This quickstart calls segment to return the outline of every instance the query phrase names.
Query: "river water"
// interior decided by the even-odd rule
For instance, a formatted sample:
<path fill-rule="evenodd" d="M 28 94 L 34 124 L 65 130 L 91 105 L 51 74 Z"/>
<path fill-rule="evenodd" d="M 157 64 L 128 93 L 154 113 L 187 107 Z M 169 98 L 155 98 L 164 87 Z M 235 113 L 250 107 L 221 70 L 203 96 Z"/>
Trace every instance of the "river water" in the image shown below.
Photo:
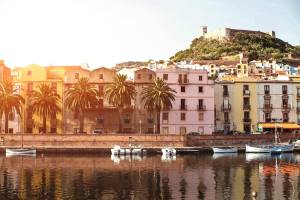
<path fill-rule="evenodd" d="M 201 199 L 216 200 L 229 199 L 237 200 L 248 199 L 253 199 L 252 192 L 257 192 L 257 199 L 300 199 L 300 154 L 285 154 L 273 157 L 269 155 L 245 154 L 216 155 L 206 154 L 185 155 L 162 159 L 160 155 L 143 157 L 111 157 L 107 155 L 66 154 L 52 155 L 39 155 L 35 157 L 0 157 L 0 199 L 26 199 L 30 200 L 41 199 L 54 200 L 65 199 L 75 199 L 80 200 L 91 199 L 101 199 L 105 200 L 116 199 L 137 199 L 141 200 L 164 199 L 188 199 L 192 200 Z"/>

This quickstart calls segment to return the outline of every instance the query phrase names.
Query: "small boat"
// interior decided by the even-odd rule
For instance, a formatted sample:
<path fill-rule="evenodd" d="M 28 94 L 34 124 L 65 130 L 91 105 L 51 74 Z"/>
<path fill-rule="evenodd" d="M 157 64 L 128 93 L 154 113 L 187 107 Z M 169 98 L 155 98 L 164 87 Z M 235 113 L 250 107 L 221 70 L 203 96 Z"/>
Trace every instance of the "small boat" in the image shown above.
<path fill-rule="evenodd" d="M 295 150 L 296 149 L 300 149 L 300 139 L 297 140 L 293 142 Z"/>
<path fill-rule="evenodd" d="M 284 153 L 293 152 L 294 150 L 294 144 L 277 144 L 270 148 L 270 153 L 273 154 L 277 154 Z"/>
<path fill-rule="evenodd" d="M 4 151 L 6 152 L 6 156 L 19 155 L 31 155 L 35 156 L 36 154 L 36 149 L 24 148 L 8 148 Z"/>
<path fill-rule="evenodd" d="M 212 148 L 214 153 L 237 153 L 238 151 L 239 150 L 235 147 L 224 147 L 220 148 L 214 147 Z"/>
<path fill-rule="evenodd" d="M 118 145 L 115 145 L 114 148 L 111 149 L 111 154 L 114 155 L 141 155 L 146 154 L 146 150 L 142 148 L 122 148 Z"/>
<path fill-rule="evenodd" d="M 260 145 L 254 146 L 246 145 L 246 147 L 245 152 L 248 153 L 270 153 L 270 149 L 273 147 L 269 145 Z"/>
<path fill-rule="evenodd" d="M 168 147 L 164 147 L 166 148 L 162 148 L 161 151 L 163 155 L 175 156 L 176 154 L 176 149 L 174 148 Z"/>

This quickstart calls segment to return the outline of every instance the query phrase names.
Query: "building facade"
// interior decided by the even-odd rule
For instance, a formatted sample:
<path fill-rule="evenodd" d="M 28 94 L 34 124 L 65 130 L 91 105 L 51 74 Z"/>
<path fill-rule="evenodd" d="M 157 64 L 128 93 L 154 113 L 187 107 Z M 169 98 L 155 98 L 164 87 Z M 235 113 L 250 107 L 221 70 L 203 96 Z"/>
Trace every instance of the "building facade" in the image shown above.
<path fill-rule="evenodd" d="M 172 89 L 174 89 L 177 93 L 172 108 L 165 110 L 161 113 L 161 134 L 185 134 L 191 132 L 198 132 L 201 134 L 211 134 L 214 130 L 214 82 L 208 79 L 207 71 L 201 70 L 188 69 L 173 67 L 175 68 L 157 69 L 156 72 L 157 77 L 164 79 Z"/>

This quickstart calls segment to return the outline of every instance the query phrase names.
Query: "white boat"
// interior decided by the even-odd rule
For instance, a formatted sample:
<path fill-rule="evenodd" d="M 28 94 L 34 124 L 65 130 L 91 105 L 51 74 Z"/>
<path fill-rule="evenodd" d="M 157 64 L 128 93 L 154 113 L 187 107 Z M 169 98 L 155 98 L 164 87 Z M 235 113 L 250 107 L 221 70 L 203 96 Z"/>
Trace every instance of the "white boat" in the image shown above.
<path fill-rule="evenodd" d="M 122 148 L 118 145 L 115 145 L 114 148 L 111 149 L 111 154 L 114 155 L 134 155 L 132 154 L 139 155 L 146 154 L 146 150 L 141 148 Z"/>
<path fill-rule="evenodd" d="M 6 150 L 5 148 L 6 156 L 19 155 L 34 155 L 35 157 L 36 153 L 36 149 L 24 148 L 7 148 Z"/>
<path fill-rule="evenodd" d="M 5 151 L 6 156 L 18 156 L 16 155 L 25 156 L 36 156 L 36 149 L 32 148 L 24 148 L 23 142 L 24 144 L 23 138 L 23 134 L 21 134 L 21 147 L 19 148 L 6 148 Z"/>
<path fill-rule="evenodd" d="M 253 145 L 246 145 L 246 147 L 245 152 L 248 153 L 270 153 L 270 150 L 272 146 L 268 145 L 259 145 L 253 146 L 255 145 L 251 146 Z"/>
<path fill-rule="evenodd" d="M 214 153 L 237 153 L 238 151 L 239 150 L 235 147 L 224 147 L 220 148 L 214 147 L 212 148 Z"/>
<path fill-rule="evenodd" d="M 161 150 L 163 155 L 167 155 L 172 156 L 176 155 L 176 149 L 174 148 L 168 147 L 163 148 Z"/>
<path fill-rule="evenodd" d="M 295 150 L 296 149 L 300 149 L 300 139 L 297 140 L 293 142 Z"/>

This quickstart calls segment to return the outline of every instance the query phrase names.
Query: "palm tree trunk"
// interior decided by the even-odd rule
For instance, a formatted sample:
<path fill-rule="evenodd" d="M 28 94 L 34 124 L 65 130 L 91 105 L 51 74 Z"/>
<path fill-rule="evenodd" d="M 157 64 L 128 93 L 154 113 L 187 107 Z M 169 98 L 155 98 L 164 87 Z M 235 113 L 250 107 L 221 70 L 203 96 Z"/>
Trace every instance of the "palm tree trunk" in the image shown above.
<path fill-rule="evenodd" d="M 119 133 L 122 133 L 123 131 L 123 126 L 122 119 L 123 109 L 121 108 L 118 109 L 119 113 Z"/>
<path fill-rule="evenodd" d="M 9 119 L 7 118 L 9 118 L 8 113 L 9 112 L 5 112 L 5 133 L 8 133 L 8 123 Z"/>
<path fill-rule="evenodd" d="M 43 118 L 43 133 L 46 134 L 47 133 L 46 120 L 46 116 L 44 113 Z"/>
<path fill-rule="evenodd" d="M 160 110 L 158 110 L 156 111 L 157 119 L 157 129 L 156 133 L 159 134 L 160 134 Z"/>
<path fill-rule="evenodd" d="M 80 133 L 83 133 L 84 131 L 84 112 L 82 111 L 81 110 L 79 119 L 80 121 L 80 125 L 79 129 Z"/>

